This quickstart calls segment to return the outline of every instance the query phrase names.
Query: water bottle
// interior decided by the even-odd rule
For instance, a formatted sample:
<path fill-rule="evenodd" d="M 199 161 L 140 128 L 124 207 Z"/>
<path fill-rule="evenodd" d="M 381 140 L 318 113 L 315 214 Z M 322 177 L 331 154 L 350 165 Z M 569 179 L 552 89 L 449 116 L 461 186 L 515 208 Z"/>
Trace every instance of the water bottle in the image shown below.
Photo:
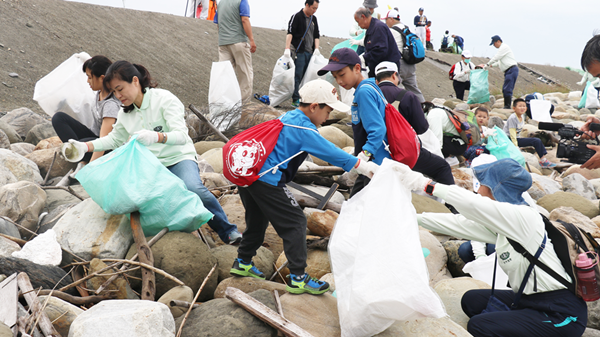
<path fill-rule="evenodd" d="M 594 266 L 598 263 L 588 257 L 586 253 L 581 253 L 575 262 L 576 270 L 577 268 L 576 275 L 578 283 L 578 289 L 579 293 L 584 300 L 589 302 L 594 301 L 600 299 L 600 291 L 598 288 L 597 280 L 595 274 L 595 270 Z"/>

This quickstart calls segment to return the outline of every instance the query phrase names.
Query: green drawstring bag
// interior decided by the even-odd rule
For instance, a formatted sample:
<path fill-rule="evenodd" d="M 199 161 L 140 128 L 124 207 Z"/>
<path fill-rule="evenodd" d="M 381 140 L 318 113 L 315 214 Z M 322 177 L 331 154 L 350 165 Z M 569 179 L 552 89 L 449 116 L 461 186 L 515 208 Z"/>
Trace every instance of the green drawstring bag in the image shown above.
<path fill-rule="evenodd" d="M 489 101 L 489 95 L 488 70 L 479 69 L 475 69 L 470 71 L 470 86 L 468 99 L 467 103 L 469 104 L 484 103 Z"/>
<path fill-rule="evenodd" d="M 525 160 L 523 155 L 517 146 L 516 147 L 508 137 L 504 131 L 497 126 L 494 126 L 492 135 L 488 136 L 487 141 L 486 147 L 490 152 L 490 154 L 494 155 L 498 160 L 506 158 L 511 158 L 515 160 L 522 166 L 526 168 Z"/>
<path fill-rule="evenodd" d="M 79 171 L 76 177 L 89 195 L 108 214 L 128 214 L 135 211 L 140 211 L 140 222 L 146 236 L 154 235 L 164 228 L 174 231 L 192 232 L 211 219 L 214 215 L 205 208 L 198 195 L 188 190 L 183 181 L 172 173 L 143 145 L 136 140 L 137 136 L 133 136 L 129 142 L 108 154 L 92 162 Z"/>

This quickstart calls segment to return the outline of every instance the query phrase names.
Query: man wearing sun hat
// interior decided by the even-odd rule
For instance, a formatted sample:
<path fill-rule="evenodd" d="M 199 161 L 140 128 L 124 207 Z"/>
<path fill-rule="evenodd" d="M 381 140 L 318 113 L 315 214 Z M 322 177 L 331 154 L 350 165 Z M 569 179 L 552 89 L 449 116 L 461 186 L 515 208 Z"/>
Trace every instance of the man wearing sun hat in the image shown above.
<path fill-rule="evenodd" d="M 498 35 L 493 35 L 490 46 L 492 45 L 498 49 L 496 55 L 484 65 L 480 65 L 492 67 L 497 66 L 500 70 L 504 72 L 504 82 L 502 90 L 504 98 L 504 109 L 511 109 L 512 96 L 515 84 L 519 73 L 518 64 L 511 49 Z"/>

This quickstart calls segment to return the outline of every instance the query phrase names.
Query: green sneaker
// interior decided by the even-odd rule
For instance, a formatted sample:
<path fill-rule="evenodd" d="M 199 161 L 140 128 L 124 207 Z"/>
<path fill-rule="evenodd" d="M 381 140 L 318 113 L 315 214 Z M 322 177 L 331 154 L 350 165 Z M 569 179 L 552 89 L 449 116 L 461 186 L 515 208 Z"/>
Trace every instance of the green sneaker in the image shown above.
<path fill-rule="evenodd" d="M 292 105 L 292 107 L 297 108 L 299 107 L 299 100 L 293 100 Z"/>
<path fill-rule="evenodd" d="M 330 286 L 327 282 L 321 281 L 315 278 L 310 277 L 306 272 L 301 280 L 297 280 L 297 276 L 293 274 L 289 275 L 291 281 L 291 285 L 286 285 L 286 290 L 290 293 L 294 294 L 298 294 L 307 293 L 315 295 L 323 294 L 325 292 L 329 290 Z"/>
<path fill-rule="evenodd" d="M 252 261 L 250 264 L 245 264 L 240 258 L 236 258 L 231 269 L 230 270 L 230 274 L 234 276 L 251 277 L 264 280 L 265 278 L 264 274 L 257 269 Z"/>

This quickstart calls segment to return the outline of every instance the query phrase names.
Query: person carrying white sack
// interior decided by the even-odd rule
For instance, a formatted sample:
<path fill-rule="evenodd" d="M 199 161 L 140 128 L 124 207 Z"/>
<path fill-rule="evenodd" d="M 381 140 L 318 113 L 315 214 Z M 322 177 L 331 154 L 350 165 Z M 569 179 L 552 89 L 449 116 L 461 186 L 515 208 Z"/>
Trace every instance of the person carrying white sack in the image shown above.
<path fill-rule="evenodd" d="M 422 190 L 431 195 L 444 199 L 458 210 L 461 214 L 424 213 L 416 217 L 420 226 L 439 233 L 495 244 L 499 265 L 508 276 L 512 290 L 495 290 L 494 295 L 496 299 L 510 307 L 529 267 L 530 262 L 510 245 L 509 238 L 521 244 L 529 253 L 538 251 L 545 240 L 545 246 L 538 259 L 566 279 L 570 280 L 559 259 L 550 240 L 546 240 L 547 235 L 543 218 L 536 210 L 528 205 L 521 195 L 532 186 L 531 175 L 513 159 L 507 158 L 473 168 L 474 176 L 480 183 L 478 195 L 457 186 L 438 184 L 404 165 L 398 165 L 402 174 L 401 183 L 410 190 Z M 474 336 L 528 336 L 580 336 L 585 332 L 587 321 L 587 307 L 585 302 L 567 289 L 564 285 L 537 267 L 525 281 L 523 295 L 515 309 L 483 313 L 490 299 L 491 289 L 468 290 L 461 299 L 462 310 L 471 318 L 466 329 Z"/>

